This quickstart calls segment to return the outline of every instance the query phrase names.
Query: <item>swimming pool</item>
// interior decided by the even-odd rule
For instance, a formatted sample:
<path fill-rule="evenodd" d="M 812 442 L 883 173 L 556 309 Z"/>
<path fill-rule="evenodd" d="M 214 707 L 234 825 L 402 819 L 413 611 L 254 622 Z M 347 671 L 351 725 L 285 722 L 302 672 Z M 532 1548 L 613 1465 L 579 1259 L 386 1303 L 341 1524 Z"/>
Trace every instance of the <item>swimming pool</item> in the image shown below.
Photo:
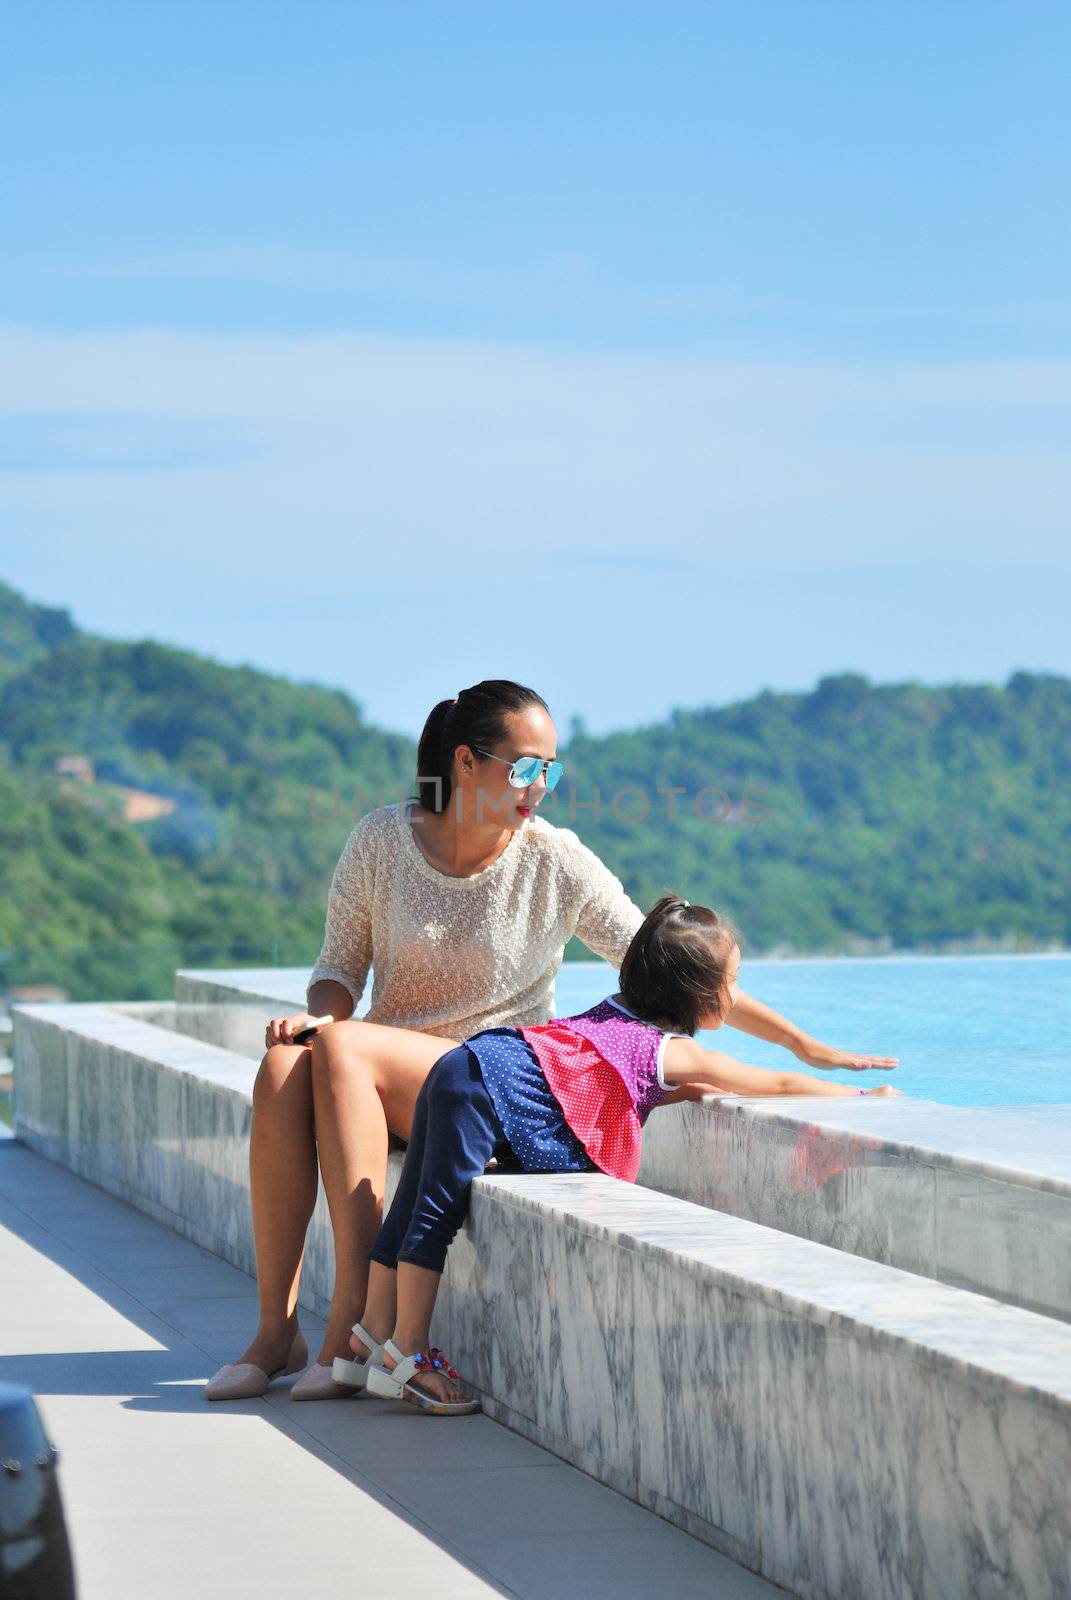
<path fill-rule="evenodd" d="M 1071 1103 L 1071 952 L 1054 955 L 866 958 L 825 960 L 744 960 L 741 969 L 741 987 L 827 1043 L 843 1048 L 900 1057 L 900 1066 L 892 1071 L 815 1073 L 861 1087 L 889 1080 L 907 1095 L 951 1105 L 1028 1107 Z M 615 973 L 602 962 L 570 962 L 562 967 L 557 984 L 556 1009 L 559 1016 L 580 1011 L 617 987 Z M 803 1066 L 775 1046 L 732 1029 L 699 1037 L 741 1060 L 763 1067 Z"/>

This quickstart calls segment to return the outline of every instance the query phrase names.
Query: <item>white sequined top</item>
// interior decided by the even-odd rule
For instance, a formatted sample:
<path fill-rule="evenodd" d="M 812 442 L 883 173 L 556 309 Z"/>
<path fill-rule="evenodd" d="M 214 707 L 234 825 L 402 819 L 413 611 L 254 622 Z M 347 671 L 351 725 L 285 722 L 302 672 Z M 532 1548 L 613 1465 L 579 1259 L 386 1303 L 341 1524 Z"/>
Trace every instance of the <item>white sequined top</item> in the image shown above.
<path fill-rule="evenodd" d="M 554 1013 L 554 979 L 567 941 L 574 934 L 617 969 L 644 916 L 616 878 L 574 832 L 535 816 L 526 819 L 497 859 L 470 877 L 452 877 L 429 864 L 415 840 L 406 804 L 393 804 L 368 812 L 352 831 L 336 867 L 330 890 L 323 948 L 309 980 L 336 979 L 358 1002 L 371 966 L 373 974 L 372 999 L 364 1019 L 460 1040 L 488 1027 L 545 1023 Z"/>

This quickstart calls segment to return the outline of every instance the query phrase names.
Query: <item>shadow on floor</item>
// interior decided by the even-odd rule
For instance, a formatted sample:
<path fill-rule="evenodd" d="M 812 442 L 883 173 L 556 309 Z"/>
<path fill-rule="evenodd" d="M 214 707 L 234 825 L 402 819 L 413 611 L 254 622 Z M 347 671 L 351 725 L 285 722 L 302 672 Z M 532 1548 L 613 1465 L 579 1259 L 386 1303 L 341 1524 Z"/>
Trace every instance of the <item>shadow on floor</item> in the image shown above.
<path fill-rule="evenodd" d="M 40 1396 L 116 1397 L 118 1410 L 189 1419 L 182 1436 L 207 1463 L 219 1441 L 234 1442 L 234 1415 L 258 1416 L 360 1491 L 353 1525 L 385 1511 L 442 1551 L 443 1595 L 481 1592 L 524 1597 L 553 1593 L 556 1600 L 614 1594 L 615 1600 L 709 1596 L 722 1600 L 755 1600 L 785 1593 L 485 1416 L 437 1419 L 397 1404 L 364 1398 L 296 1405 L 279 1382 L 260 1400 L 207 1405 L 202 1384 L 219 1365 L 239 1355 L 257 1322 L 253 1279 L 150 1218 L 13 1141 L 0 1141 L 0 1220 L 18 1246 L 14 1281 L 26 1332 L 21 1353 L 0 1358 L 0 1380 L 22 1384 Z M 314 1360 L 322 1323 L 301 1317 Z M 472 1577 L 467 1583 L 451 1563 L 460 1563 Z M 131 1330 L 129 1349 L 116 1313 Z M 242 1470 L 255 1477 L 255 1460 Z"/>

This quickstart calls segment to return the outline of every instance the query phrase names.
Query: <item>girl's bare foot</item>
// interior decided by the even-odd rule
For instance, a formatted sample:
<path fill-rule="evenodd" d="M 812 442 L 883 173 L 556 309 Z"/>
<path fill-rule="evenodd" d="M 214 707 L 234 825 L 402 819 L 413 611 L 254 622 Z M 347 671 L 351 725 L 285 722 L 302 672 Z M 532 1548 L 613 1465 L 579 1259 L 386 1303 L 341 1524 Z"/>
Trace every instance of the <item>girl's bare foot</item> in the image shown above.
<path fill-rule="evenodd" d="M 429 1359 L 428 1363 L 409 1380 L 410 1384 L 436 1400 L 451 1404 L 471 1402 L 476 1398 L 462 1383 L 458 1375 L 441 1350 L 432 1348 L 423 1352 Z M 385 1351 L 381 1360 L 386 1370 L 393 1370 L 398 1363 Z M 414 1353 L 397 1344 L 404 1357 Z M 431 1364 L 438 1361 L 438 1367 Z"/>

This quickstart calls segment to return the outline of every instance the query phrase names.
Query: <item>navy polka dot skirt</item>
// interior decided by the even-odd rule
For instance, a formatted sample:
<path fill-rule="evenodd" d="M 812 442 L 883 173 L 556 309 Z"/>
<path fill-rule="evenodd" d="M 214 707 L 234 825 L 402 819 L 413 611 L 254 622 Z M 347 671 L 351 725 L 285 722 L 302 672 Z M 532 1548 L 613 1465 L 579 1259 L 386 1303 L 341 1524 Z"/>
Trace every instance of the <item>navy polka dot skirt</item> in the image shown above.
<path fill-rule="evenodd" d="M 464 1041 L 479 1063 L 481 1074 L 510 1146 L 525 1172 L 588 1172 L 598 1170 L 567 1123 L 561 1106 L 552 1093 L 532 1048 L 516 1029 L 505 1027 L 486 1030 Z"/>

